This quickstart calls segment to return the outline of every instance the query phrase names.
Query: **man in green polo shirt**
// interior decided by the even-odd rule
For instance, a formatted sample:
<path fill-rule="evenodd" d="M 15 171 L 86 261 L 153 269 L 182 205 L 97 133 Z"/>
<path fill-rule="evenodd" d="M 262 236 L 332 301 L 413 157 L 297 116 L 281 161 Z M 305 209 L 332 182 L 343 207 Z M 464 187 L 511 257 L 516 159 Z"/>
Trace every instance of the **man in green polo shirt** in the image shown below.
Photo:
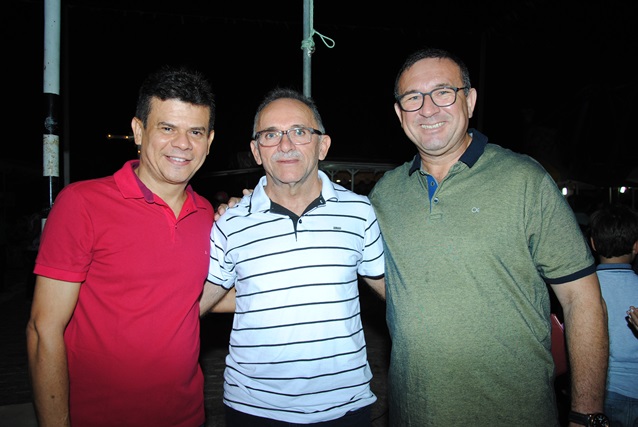
<path fill-rule="evenodd" d="M 404 131 L 419 151 L 413 160 L 385 174 L 370 194 L 385 242 L 387 321 L 392 340 L 389 393 L 390 424 L 394 426 L 559 426 L 553 383 L 554 371 L 551 349 L 549 284 L 563 308 L 572 376 L 571 410 L 584 416 L 602 411 L 608 352 L 606 310 L 595 271 L 595 262 L 571 210 L 549 174 L 534 159 L 488 143 L 486 136 L 468 126 L 478 94 L 471 86 L 467 67 L 454 54 L 436 49 L 424 49 L 411 55 L 399 72 L 395 85 L 395 110 Z"/>

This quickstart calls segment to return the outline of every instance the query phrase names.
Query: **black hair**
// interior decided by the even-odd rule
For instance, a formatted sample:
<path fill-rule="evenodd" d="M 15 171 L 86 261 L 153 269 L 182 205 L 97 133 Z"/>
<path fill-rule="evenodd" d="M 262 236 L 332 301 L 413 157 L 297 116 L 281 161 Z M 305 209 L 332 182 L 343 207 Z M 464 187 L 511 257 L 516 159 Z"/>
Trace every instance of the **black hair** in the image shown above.
<path fill-rule="evenodd" d="M 418 50 L 409 55 L 399 70 L 395 79 L 394 92 L 395 99 L 398 99 L 401 94 L 399 92 L 399 81 L 402 75 L 417 62 L 423 59 L 430 58 L 448 59 L 453 61 L 460 69 L 465 94 L 468 95 L 471 85 L 469 69 L 461 58 L 454 54 L 443 49 L 427 47 Z"/>
<path fill-rule="evenodd" d="M 137 101 L 136 116 L 146 127 L 151 108 L 151 99 L 156 98 L 163 100 L 177 99 L 194 105 L 208 107 L 210 112 L 208 131 L 213 130 L 215 118 L 215 98 L 210 84 L 203 74 L 184 66 L 176 66 L 165 65 L 148 76 L 141 85 Z"/>
<path fill-rule="evenodd" d="M 638 240 L 638 212 L 625 205 L 619 204 L 614 204 L 602 208 L 594 212 L 590 218 L 589 233 L 595 247 L 595 251 L 602 257 L 609 258 L 626 255 L 631 253 L 634 245 Z"/>

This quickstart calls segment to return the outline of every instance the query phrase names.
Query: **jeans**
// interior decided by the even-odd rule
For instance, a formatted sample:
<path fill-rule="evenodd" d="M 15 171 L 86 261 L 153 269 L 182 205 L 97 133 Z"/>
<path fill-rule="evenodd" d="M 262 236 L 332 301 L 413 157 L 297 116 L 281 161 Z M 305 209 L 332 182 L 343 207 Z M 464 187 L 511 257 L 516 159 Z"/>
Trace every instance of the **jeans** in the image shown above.
<path fill-rule="evenodd" d="M 638 427 L 638 399 L 633 398 L 616 393 L 607 391 L 604 404 L 604 412 L 610 420 L 610 427 Z"/>

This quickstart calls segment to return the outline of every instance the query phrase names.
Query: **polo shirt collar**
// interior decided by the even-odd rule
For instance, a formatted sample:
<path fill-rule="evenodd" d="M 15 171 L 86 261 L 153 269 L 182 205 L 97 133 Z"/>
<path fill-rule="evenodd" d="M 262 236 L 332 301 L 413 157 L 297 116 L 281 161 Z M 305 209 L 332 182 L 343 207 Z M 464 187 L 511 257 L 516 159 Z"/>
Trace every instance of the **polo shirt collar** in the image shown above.
<path fill-rule="evenodd" d="M 472 140 L 466 151 L 461 156 L 459 160 L 464 163 L 469 167 L 473 167 L 485 150 L 488 140 L 486 136 L 473 128 L 469 128 L 468 133 L 472 136 Z M 416 171 L 421 169 L 421 159 L 418 153 L 417 153 L 414 158 L 409 170 L 408 174 L 411 175 Z"/>
<path fill-rule="evenodd" d="M 603 263 L 597 265 L 597 271 L 606 270 L 633 270 L 631 264 L 625 263 L 606 263 L 602 264 Z"/>
<path fill-rule="evenodd" d="M 139 166 L 140 160 L 128 160 L 121 169 L 114 173 L 114 179 L 119 190 L 124 198 L 144 198 L 147 203 L 155 203 L 155 196 L 149 188 L 142 182 L 134 171 Z M 186 201 L 192 200 L 197 208 L 206 208 L 206 206 L 194 192 L 190 184 L 186 186 L 186 191 L 189 196 Z"/>
<path fill-rule="evenodd" d="M 134 171 L 139 166 L 140 160 L 130 160 L 125 163 L 123 167 L 114 174 L 114 179 L 117 186 L 124 198 L 144 198 L 147 202 L 152 203 L 153 201 L 153 194 L 141 181 Z"/>
<path fill-rule="evenodd" d="M 248 208 L 249 212 L 269 211 L 271 207 L 271 201 L 267 195 L 264 188 L 267 184 L 267 176 L 262 176 L 250 197 L 249 207 Z M 323 171 L 319 170 L 318 175 L 322 183 L 322 188 L 319 200 L 321 205 L 325 204 L 326 200 L 338 201 L 338 197 L 333 185 L 329 178 Z"/>

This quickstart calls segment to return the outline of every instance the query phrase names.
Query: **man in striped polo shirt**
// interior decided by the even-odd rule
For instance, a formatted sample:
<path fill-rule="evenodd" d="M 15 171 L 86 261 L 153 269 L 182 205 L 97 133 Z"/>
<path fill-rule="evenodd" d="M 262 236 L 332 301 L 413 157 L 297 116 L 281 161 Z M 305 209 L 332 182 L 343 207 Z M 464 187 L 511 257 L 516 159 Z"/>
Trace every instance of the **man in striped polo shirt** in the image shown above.
<path fill-rule="evenodd" d="M 253 192 L 227 211 L 215 224 L 211 233 L 211 262 L 201 306 L 205 312 L 231 289 L 235 288 L 234 318 L 224 376 L 224 400 L 227 426 L 275 426 L 279 425 L 370 426 L 370 406 L 377 400 L 370 387 L 372 375 L 367 359 L 366 346 L 360 315 L 358 280 L 359 275 L 384 299 L 385 294 L 383 245 L 374 210 L 366 196 L 356 194 L 332 182 L 317 166 L 326 156 L 332 139 L 325 132 L 319 112 L 311 99 L 291 89 L 276 89 L 268 94 L 256 111 L 251 148 L 256 162 L 264 167 L 265 173 Z"/>

